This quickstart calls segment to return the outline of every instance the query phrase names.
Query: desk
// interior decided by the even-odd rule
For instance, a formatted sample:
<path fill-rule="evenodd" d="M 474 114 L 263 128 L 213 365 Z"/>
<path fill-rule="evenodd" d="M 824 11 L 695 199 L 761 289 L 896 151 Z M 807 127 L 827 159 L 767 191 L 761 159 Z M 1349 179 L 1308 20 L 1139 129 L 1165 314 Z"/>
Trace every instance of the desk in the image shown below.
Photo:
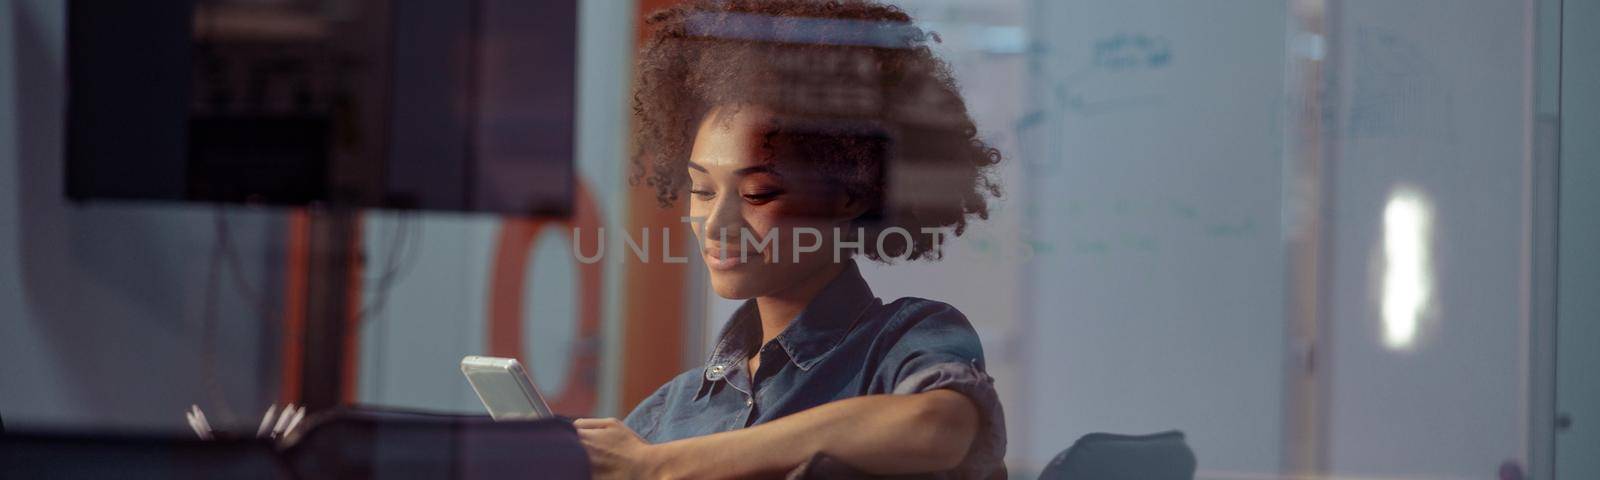
<path fill-rule="evenodd" d="M 312 417 L 304 433 L 283 445 L 257 439 L 204 441 L 185 436 L 24 433 L 0 435 L 0 470 L 9 478 L 135 478 L 362 479 L 412 478 L 477 479 L 524 477 L 534 471 L 539 478 L 589 478 L 588 458 L 571 424 L 563 419 L 495 423 L 487 417 L 345 408 Z"/>

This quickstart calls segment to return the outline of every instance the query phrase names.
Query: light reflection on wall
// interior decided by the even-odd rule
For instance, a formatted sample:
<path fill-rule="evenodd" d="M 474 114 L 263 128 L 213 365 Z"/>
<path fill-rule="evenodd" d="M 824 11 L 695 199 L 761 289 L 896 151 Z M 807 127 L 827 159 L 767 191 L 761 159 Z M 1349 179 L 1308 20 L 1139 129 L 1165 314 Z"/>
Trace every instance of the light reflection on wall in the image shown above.
<path fill-rule="evenodd" d="M 1392 350 L 1409 351 L 1416 342 L 1424 320 L 1430 311 L 1433 286 L 1433 272 L 1431 262 L 1432 232 L 1432 206 L 1427 196 L 1417 189 L 1407 186 L 1399 186 L 1392 191 L 1383 212 L 1383 268 L 1381 306 L 1383 345 Z"/>

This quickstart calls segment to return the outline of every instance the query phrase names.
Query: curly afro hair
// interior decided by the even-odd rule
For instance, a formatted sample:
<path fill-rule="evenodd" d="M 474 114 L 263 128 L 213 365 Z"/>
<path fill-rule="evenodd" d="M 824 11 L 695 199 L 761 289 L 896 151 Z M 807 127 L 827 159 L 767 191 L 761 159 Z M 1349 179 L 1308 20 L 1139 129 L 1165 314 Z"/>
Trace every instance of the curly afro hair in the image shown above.
<path fill-rule="evenodd" d="M 851 226 L 867 235 L 860 253 L 873 260 L 940 258 L 943 236 L 924 233 L 949 227 L 958 236 L 965 230 L 969 216 L 988 219 L 988 198 L 1001 195 L 991 172 L 1002 156 L 981 140 L 947 65 L 935 56 L 927 44 L 939 37 L 913 25 L 911 17 L 898 8 L 868 0 L 691 0 L 651 14 L 645 21 L 650 32 L 638 57 L 633 103 L 635 149 L 631 182 L 653 186 L 663 207 L 671 206 L 688 187 L 687 164 L 698 124 L 717 106 L 757 105 L 772 111 L 778 119 L 766 130 L 765 162 L 804 162 L 821 174 L 826 183 L 869 207 Z M 886 234 L 897 227 L 910 235 Z"/>

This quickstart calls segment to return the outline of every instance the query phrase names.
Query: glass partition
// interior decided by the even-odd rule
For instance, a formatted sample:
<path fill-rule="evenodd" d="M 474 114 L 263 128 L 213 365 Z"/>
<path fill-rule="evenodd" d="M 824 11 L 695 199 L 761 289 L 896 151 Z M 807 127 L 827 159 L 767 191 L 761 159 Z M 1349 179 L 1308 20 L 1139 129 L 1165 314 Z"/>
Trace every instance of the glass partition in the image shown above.
<path fill-rule="evenodd" d="M 915 296 L 949 304 L 971 325 L 1005 420 L 1004 466 L 1012 478 L 1036 478 L 1075 442 L 1094 432 L 1136 435 L 1178 430 L 1196 459 L 1196 478 L 1589 478 L 1591 360 L 1589 223 L 1593 66 L 1584 62 L 1592 9 L 1557 0 L 1430 2 L 1350 0 L 1229 1 L 902 0 L 896 3 L 925 38 L 905 33 L 906 22 L 740 13 L 687 19 L 684 38 L 846 54 L 715 60 L 776 64 L 764 74 L 795 77 L 770 98 L 806 100 L 774 109 L 772 124 L 805 130 L 790 137 L 769 132 L 776 165 L 817 137 L 847 132 L 848 142 L 887 142 L 880 155 L 933 158 L 961 148 L 991 147 L 999 163 L 974 167 L 999 187 L 995 196 L 969 171 L 929 162 L 859 166 L 881 189 L 848 191 L 876 199 L 877 227 L 932 209 L 953 190 L 978 191 L 984 216 L 963 196 L 959 217 L 907 235 L 944 235 L 938 259 L 876 261 L 858 253 L 859 273 L 882 303 Z M 732 295 L 701 228 L 719 224 L 694 166 L 663 170 L 659 142 L 642 133 L 656 90 L 640 90 L 642 45 L 658 33 L 649 14 L 679 1 L 578 1 L 574 74 L 572 136 L 570 215 L 530 216 L 313 206 L 254 206 L 69 200 L 63 190 L 67 4 L 16 0 L 0 11 L 0 192 L 0 390 L 0 413 L 8 430 L 189 433 L 180 412 L 196 404 L 221 428 L 253 429 L 268 406 L 308 402 L 478 415 L 485 409 L 457 365 L 466 354 L 518 357 L 558 414 L 624 418 L 674 375 L 712 370 L 748 295 Z M 802 109 L 890 100 L 929 112 L 894 119 Z M 769 92 L 703 77 L 667 97 L 702 98 L 719 87 L 754 105 Z M 684 161 L 703 160 L 709 106 L 682 127 Z M 952 111 L 973 125 L 955 140 L 907 141 Z M 875 96 L 927 72 L 954 85 L 952 92 Z M 942 61 L 877 78 L 903 46 Z M 739 191 L 746 212 L 759 212 L 760 195 Z M 512 189 L 519 180 L 508 176 L 483 180 Z M 488 108 L 485 115 L 519 119 L 517 112 Z"/>

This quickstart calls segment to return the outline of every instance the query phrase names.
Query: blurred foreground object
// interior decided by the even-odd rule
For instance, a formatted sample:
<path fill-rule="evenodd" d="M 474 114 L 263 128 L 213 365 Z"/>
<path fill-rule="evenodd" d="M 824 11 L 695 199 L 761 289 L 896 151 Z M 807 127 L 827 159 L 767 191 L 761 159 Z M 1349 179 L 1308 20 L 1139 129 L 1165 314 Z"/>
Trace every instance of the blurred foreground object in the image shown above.
<path fill-rule="evenodd" d="M 562 419 L 498 423 L 487 417 L 369 409 L 341 409 L 308 417 L 306 427 L 276 444 L 266 439 L 222 440 L 209 441 L 165 435 L 99 435 L 48 433 L 8 434 L 0 437 L 0 470 L 8 478 L 161 478 L 320 479 L 444 478 L 455 479 L 501 478 L 516 472 L 540 472 L 540 478 L 589 478 L 588 459 L 570 423 Z"/>

